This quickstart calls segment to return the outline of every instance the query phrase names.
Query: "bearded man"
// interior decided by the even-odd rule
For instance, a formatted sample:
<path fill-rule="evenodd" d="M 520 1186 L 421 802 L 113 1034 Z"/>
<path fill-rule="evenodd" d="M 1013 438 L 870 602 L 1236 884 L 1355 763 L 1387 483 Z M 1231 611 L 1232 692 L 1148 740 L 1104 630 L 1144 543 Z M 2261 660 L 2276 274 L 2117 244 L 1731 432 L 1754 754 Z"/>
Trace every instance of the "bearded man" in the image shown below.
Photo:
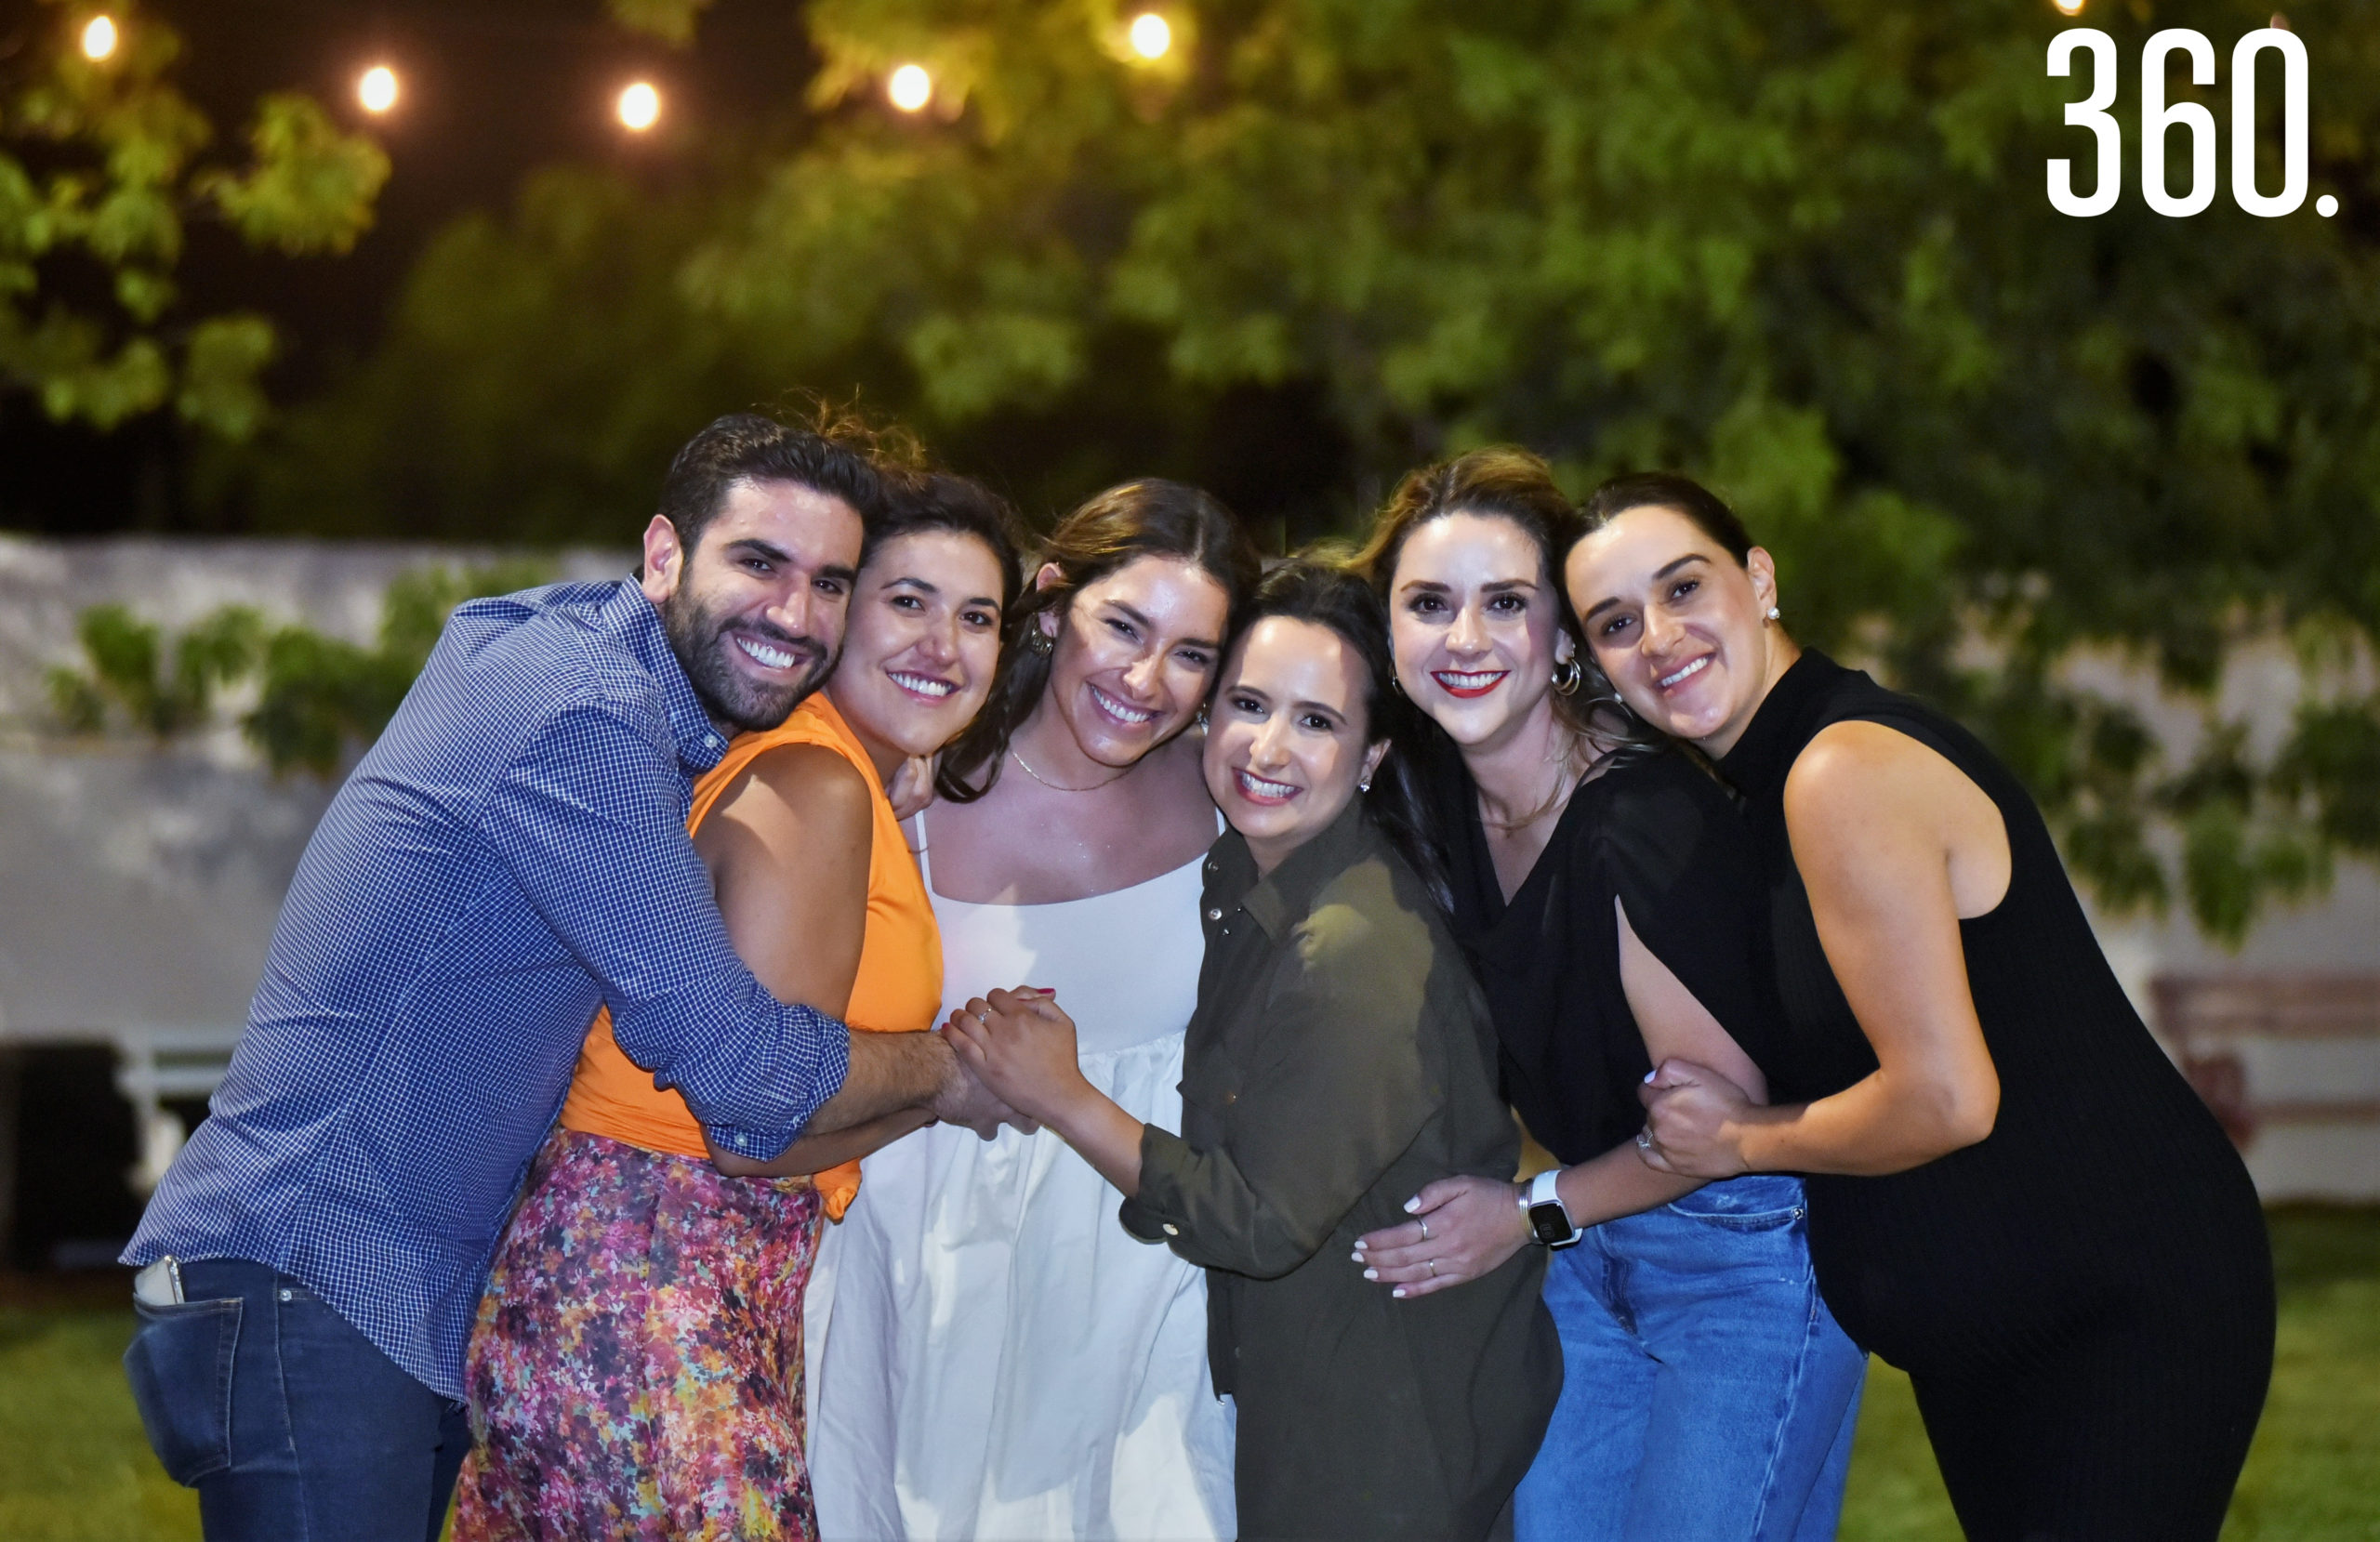
<path fill-rule="evenodd" d="M 936 1034 L 856 1035 L 810 1007 L 775 1001 L 736 956 L 685 825 L 693 780 L 718 763 L 733 732 L 776 727 L 833 669 L 863 541 L 887 475 L 856 440 L 740 415 L 713 422 L 670 465 L 636 580 L 555 586 L 460 606 L 403 705 L 333 799 L 297 868 L 243 1038 L 205 1119 L 165 1178 L 127 1250 L 142 1325 L 125 1360 L 152 1443 L 171 1477 L 197 1487 L 207 1537 L 436 1538 L 469 1436 L 462 1406 L 464 1353 L 493 1250 L 530 1159 L 558 1111 L 597 1005 L 609 1007 L 620 1048 L 684 1097 L 720 1150 L 766 1161 L 803 1132 L 825 1133 L 914 1105 L 986 1133 L 1006 1111 L 965 1075 Z"/>

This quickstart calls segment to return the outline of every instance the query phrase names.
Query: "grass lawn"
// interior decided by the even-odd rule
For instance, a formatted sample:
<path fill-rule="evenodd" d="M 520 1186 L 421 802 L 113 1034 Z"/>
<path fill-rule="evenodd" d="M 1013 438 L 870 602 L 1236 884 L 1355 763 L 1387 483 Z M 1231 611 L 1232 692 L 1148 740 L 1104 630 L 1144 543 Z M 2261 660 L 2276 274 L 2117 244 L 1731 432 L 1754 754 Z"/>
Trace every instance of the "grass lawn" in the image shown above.
<path fill-rule="evenodd" d="M 2281 1294 L 2278 1363 L 2272 1394 L 2225 1533 L 2225 1542 L 2380 1542 L 2380 1211 L 2305 1208 L 2274 1211 L 2272 1220 Z M 132 1321 L 111 1281 L 104 1292 L 20 1284 L 0 1296 L 0 1537 L 12 1542 L 118 1542 L 198 1537 L 194 1496 L 163 1478 L 147 1448 L 117 1364 Z M 1842 1534 L 1846 1542 L 1954 1542 L 1958 1536 L 1904 1377 L 1879 1364 L 1871 1377 Z"/>

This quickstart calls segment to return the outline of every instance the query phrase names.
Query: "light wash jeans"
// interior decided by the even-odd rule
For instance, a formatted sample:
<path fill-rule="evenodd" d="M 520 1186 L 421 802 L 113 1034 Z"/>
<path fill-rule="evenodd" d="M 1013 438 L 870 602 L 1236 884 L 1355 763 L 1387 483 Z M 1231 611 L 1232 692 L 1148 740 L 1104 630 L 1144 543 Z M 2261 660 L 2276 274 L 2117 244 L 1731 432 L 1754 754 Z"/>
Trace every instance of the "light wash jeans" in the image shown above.
<path fill-rule="evenodd" d="M 1709 1185 L 1670 1206 L 1590 1228 L 1580 1245 L 1553 1254 L 1543 1293 L 1562 1341 L 1566 1380 L 1547 1434 L 1514 1498 L 1515 1542 L 1809 1542 L 1835 1536 L 1867 1358 L 1837 1325 L 1818 1292 L 1809 1258 L 1801 1183 L 1791 1177 L 1752 1175 Z"/>

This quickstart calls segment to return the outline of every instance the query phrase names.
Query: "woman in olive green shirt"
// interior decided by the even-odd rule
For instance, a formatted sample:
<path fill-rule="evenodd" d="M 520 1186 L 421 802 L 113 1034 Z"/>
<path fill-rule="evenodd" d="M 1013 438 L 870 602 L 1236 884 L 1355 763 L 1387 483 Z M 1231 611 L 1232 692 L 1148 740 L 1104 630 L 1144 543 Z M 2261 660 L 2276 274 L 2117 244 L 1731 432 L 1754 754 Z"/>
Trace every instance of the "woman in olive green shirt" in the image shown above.
<path fill-rule="evenodd" d="M 1409 834 L 1408 789 L 1388 750 L 1401 699 L 1388 694 L 1387 623 L 1368 586 L 1335 568 L 1293 561 L 1267 577 L 1222 672 L 1203 756 L 1208 784 L 1230 825 L 1208 861 L 1203 912 L 1208 946 L 1186 1049 L 1182 1134 L 1142 1124 L 1093 1089 L 1077 1071 L 1074 1025 L 1045 993 L 996 991 L 951 1016 L 953 1048 L 1011 1105 L 1053 1128 L 1124 1193 L 1123 1224 L 1210 1271 L 1210 1356 L 1215 1389 L 1237 1403 L 1236 1488 L 1243 1538 L 1479 1539 L 1486 1536 L 1534 1453 L 1560 1387 L 1559 1345 L 1539 1297 L 1543 1254 L 1527 1248 L 1476 1282 L 1411 1299 L 1395 1299 L 1345 1265 L 1357 1236 L 1395 1220 L 1417 1186 L 1449 1171 L 1509 1179 L 1517 1165 L 1516 1128 L 1496 1088 L 1494 1039 L 1485 1005 L 1421 874 L 1435 866 Z"/>

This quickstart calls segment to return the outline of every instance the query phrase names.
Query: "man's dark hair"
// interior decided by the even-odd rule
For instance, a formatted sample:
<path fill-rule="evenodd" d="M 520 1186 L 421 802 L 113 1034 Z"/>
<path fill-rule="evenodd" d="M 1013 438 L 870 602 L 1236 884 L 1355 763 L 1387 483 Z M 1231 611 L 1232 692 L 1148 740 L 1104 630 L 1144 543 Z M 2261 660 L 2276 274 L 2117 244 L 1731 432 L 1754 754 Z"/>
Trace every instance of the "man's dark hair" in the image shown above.
<path fill-rule="evenodd" d="M 786 481 L 843 500 L 866 521 L 873 521 L 880 512 L 885 492 L 881 465 L 900 455 L 889 453 L 883 437 L 854 419 L 825 419 L 813 428 L 798 427 L 751 412 L 721 416 L 694 436 L 674 458 L 664 480 L 657 512 L 671 521 L 686 552 L 691 553 L 735 485 L 748 481 Z"/>

